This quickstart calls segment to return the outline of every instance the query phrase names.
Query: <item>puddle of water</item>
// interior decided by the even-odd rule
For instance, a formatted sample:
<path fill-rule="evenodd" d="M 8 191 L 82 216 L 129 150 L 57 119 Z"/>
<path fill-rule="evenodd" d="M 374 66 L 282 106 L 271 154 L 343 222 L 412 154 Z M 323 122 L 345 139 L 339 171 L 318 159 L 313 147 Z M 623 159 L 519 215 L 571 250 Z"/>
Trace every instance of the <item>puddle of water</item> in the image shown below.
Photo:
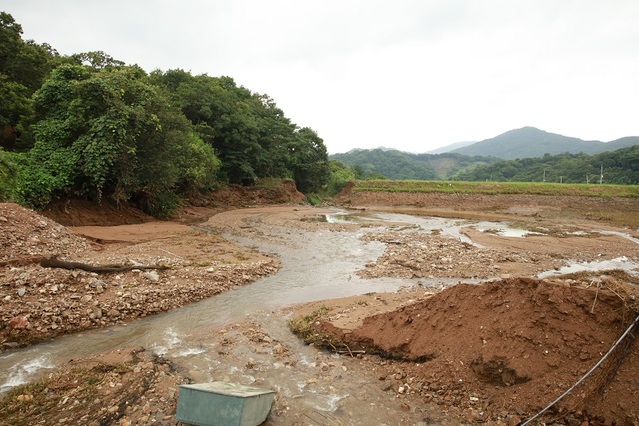
<path fill-rule="evenodd" d="M 385 220 L 374 214 L 355 212 L 357 213 L 342 211 L 338 212 L 324 215 L 326 219 L 325 221 L 329 223 L 352 223 L 375 222 L 381 222 Z"/>
<path fill-rule="evenodd" d="M 500 222 L 496 223 L 490 222 L 480 222 L 473 226 L 476 229 L 481 232 L 490 232 L 500 236 L 507 237 L 512 237 L 523 238 L 530 235 L 545 235 L 538 232 L 534 232 L 522 229 L 510 227 L 508 224 Z"/>
<path fill-rule="evenodd" d="M 600 233 L 606 235 L 614 235 L 619 236 L 633 242 L 637 244 L 639 244 L 639 238 L 636 238 L 631 236 L 627 233 L 618 232 L 614 231 L 597 231 Z"/>
<path fill-rule="evenodd" d="M 609 260 L 586 262 L 575 262 L 558 270 L 548 271 L 538 274 L 538 278 L 544 278 L 578 272 L 587 271 L 622 270 L 635 275 L 639 275 L 639 263 L 631 260 L 624 256 Z"/>

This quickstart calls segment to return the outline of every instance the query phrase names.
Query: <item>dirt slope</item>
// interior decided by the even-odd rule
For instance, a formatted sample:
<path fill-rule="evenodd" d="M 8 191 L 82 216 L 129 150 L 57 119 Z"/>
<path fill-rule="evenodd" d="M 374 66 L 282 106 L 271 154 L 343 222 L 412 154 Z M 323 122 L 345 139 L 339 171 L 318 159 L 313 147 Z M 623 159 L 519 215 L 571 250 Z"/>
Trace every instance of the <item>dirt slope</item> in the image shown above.
<path fill-rule="evenodd" d="M 460 284 L 433 295 L 427 293 L 422 299 L 391 311 L 365 317 L 362 324 L 349 327 L 343 316 L 358 316 L 358 307 L 368 304 L 365 300 L 359 300 L 341 309 L 333 307 L 323 318 L 315 322 L 314 332 L 336 347 L 379 354 L 396 360 L 389 369 L 389 376 L 398 376 L 401 380 L 395 384 L 401 392 L 419 393 L 424 399 L 461 410 L 471 423 L 489 421 L 498 422 L 510 419 L 516 423 L 535 414 L 571 386 L 602 357 L 637 315 L 617 294 L 596 285 L 587 287 L 566 281 L 552 282 L 528 278 L 513 278 L 479 285 Z M 625 354 L 621 345 L 598 370 L 551 410 L 543 419 L 589 420 L 594 424 L 637 424 L 639 420 L 639 384 L 635 373 L 639 370 L 639 350 L 635 341 L 629 338 Z M 637 286 L 626 286 L 631 291 L 638 292 Z"/>

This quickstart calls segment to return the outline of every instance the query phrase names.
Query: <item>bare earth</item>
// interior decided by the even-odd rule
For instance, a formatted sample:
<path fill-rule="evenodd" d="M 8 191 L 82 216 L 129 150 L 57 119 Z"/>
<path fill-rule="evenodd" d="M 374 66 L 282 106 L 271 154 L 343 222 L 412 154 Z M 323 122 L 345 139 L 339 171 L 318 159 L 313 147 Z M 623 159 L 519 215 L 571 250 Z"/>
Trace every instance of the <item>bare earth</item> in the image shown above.
<path fill-rule="evenodd" d="M 481 285 L 461 283 L 441 291 L 420 287 L 392 294 L 372 294 L 293 307 L 297 318 L 322 312 L 312 320 L 311 339 L 349 358 L 350 373 L 370 376 L 372 385 L 388 390 L 388 410 L 396 410 L 399 424 L 413 424 L 421 412 L 421 424 L 492 424 L 515 425 L 531 417 L 580 379 L 608 350 L 639 313 L 639 280 L 636 275 L 618 271 L 557 277 L 545 281 L 533 278 L 537 273 L 563 266 L 569 260 L 596 261 L 625 257 L 639 263 L 639 244 L 626 237 L 596 231 L 612 231 L 639 238 L 639 200 L 513 196 L 470 196 L 427 194 L 368 194 L 344 192 L 334 202 L 364 216 L 372 209 L 424 215 L 482 220 L 503 220 L 522 228 L 544 233 L 519 239 L 471 229 L 466 234 L 482 248 L 437 234 L 407 233 L 397 229 L 367 237 L 386 242 L 386 253 L 358 273 L 361 277 L 460 278 L 483 279 L 501 277 Z M 135 212 L 73 204 L 39 214 L 12 204 L 0 204 L 0 342 L 4 351 L 69 333 L 121 323 L 178 307 L 277 272 L 279 261 L 188 225 L 208 220 L 207 227 L 260 238 L 244 219 L 258 213 L 266 223 L 316 230 L 337 226 L 303 219 L 319 215 L 323 210 L 301 205 L 299 196 L 289 189 L 288 193 L 238 194 L 231 191 L 186 210 L 172 222 L 156 222 Z M 77 359 L 40 382 L 6 392 L 0 408 L 0 424 L 93 424 L 97 425 L 174 424 L 177 385 L 191 381 L 185 373 L 174 369 L 171 361 L 154 356 L 143 348 L 126 348 L 94 359 Z M 576 425 L 639 425 L 639 350 L 634 339 L 625 340 L 595 372 L 536 422 Z M 61 259 L 93 265 L 115 264 L 134 268 L 113 274 L 41 267 L 37 262 L 52 254 Z M 277 397 L 267 424 L 311 424 L 286 413 L 295 401 Z M 269 342 L 251 323 L 232 325 L 252 342 Z M 228 210 L 229 206 L 250 198 L 251 208 Z M 273 198 L 284 206 L 255 207 Z M 139 269 L 141 265 L 168 269 Z"/>

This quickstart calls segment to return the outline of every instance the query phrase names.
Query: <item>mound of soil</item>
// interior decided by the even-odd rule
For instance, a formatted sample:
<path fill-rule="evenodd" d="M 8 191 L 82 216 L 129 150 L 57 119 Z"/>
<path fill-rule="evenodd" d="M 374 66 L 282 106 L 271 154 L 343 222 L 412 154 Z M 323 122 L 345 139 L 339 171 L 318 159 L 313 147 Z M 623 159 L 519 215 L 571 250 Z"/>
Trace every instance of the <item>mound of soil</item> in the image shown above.
<path fill-rule="evenodd" d="M 48 254 L 67 256 L 72 253 L 80 253 L 89 249 L 90 243 L 85 239 L 71 233 L 63 226 L 33 211 L 11 203 L 0 203 L 0 243 L 0 261 L 8 262 L 15 259 Z"/>
<path fill-rule="evenodd" d="M 585 287 L 565 281 L 552 282 L 529 278 L 512 278 L 478 285 L 460 284 L 398 309 L 364 318 L 363 324 L 350 328 L 337 320 L 344 313 L 333 310 L 314 324 L 314 332 L 331 340 L 333 346 L 345 345 L 350 350 L 382 355 L 398 361 L 379 379 L 397 378 L 398 393 L 418 393 L 425 399 L 462 410 L 471 423 L 507 419 L 514 424 L 535 414 L 569 388 L 597 363 L 634 319 L 637 314 L 616 294 L 600 286 Z M 585 418 L 596 424 L 639 424 L 639 347 L 628 337 L 593 374 L 547 412 L 545 419 L 563 418 L 576 424 Z M 351 318 L 357 315 L 352 306 L 347 309 Z M 637 295 L 637 288 L 631 285 L 625 288 Z"/>

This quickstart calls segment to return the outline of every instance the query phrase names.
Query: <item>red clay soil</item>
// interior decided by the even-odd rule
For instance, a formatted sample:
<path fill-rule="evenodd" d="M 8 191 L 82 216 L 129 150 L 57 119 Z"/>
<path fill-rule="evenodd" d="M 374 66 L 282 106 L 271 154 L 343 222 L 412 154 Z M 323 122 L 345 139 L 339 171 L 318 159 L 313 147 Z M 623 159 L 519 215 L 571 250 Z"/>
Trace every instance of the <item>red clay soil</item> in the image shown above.
<path fill-rule="evenodd" d="M 513 278 L 479 285 L 460 284 L 399 309 L 365 318 L 363 324 L 353 330 L 340 330 L 328 321 L 319 321 L 317 332 L 334 335 L 353 350 L 362 349 L 400 360 L 406 383 L 404 391 L 419 392 L 426 400 L 460 408 L 471 423 L 508 418 L 510 423 L 515 424 L 535 414 L 573 385 L 604 355 L 637 315 L 618 295 L 595 285 L 587 288 L 564 281 L 552 282 L 529 278 Z M 568 419 L 570 424 L 587 420 L 592 424 L 639 424 L 639 350 L 635 341 L 628 339 L 629 347 L 619 346 L 595 373 L 546 413 L 544 420 Z"/>

